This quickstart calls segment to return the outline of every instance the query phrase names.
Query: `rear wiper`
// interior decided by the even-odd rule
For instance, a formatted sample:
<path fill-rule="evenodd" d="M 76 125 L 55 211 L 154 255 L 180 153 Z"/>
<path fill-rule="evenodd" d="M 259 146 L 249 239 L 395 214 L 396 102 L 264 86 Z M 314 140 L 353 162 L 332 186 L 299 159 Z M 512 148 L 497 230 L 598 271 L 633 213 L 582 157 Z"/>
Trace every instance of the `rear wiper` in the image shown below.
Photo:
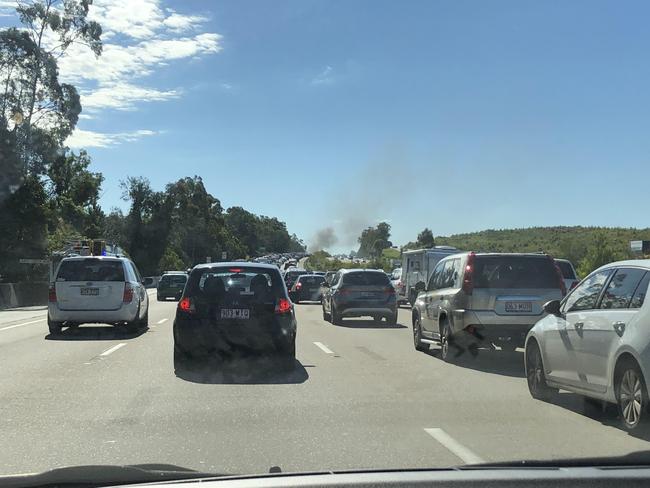
<path fill-rule="evenodd" d="M 142 464 L 140 465 L 87 465 L 57 468 L 39 473 L 0 476 L 0 487 L 5 488 L 68 487 L 96 487 L 120 485 L 194 479 L 215 478 L 227 476 L 223 474 L 204 473 L 173 465 L 161 464 Z"/>

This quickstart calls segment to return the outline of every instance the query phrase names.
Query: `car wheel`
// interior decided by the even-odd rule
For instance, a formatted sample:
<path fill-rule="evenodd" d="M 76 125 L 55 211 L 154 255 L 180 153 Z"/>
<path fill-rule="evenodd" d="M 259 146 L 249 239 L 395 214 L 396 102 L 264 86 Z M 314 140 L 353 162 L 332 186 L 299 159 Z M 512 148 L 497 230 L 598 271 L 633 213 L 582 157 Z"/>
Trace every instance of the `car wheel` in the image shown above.
<path fill-rule="evenodd" d="M 428 351 L 430 347 L 430 344 L 420 342 L 422 338 L 421 333 L 421 323 L 419 317 L 414 320 L 413 327 L 413 334 L 414 346 L 417 351 L 424 352 Z"/>
<path fill-rule="evenodd" d="M 62 322 L 58 322 L 52 321 L 48 314 L 47 321 L 47 322 L 50 334 L 55 335 L 61 334 L 63 325 Z"/>
<path fill-rule="evenodd" d="M 295 361 L 296 357 L 295 350 L 295 337 L 289 349 L 289 351 L 285 353 L 281 359 L 281 366 L 282 370 L 287 372 L 289 371 L 293 371 L 295 367 Z"/>
<path fill-rule="evenodd" d="M 446 362 L 451 362 L 453 358 L 452 352 L 450 348 L 453 339 L 451 329 L 448 323 L 443 323 L 441 332 L 440 337 L 440 358 Z"/>
<path fill-rule="evenodd" d="M 165 300 L 160 296 L 162 295 L 157 294 L 157 301 L 161 301 Z"/>
<path fill-rule="evenodd" d="M 190 359 L 188 355 L 183 352 L 175 345 L 174 346 L 173 356 L 174 362 L 174 368 L 176 371 L 189 369 L 188 368 L 190 364 Z"/>
<path fill-rule="evenodd" d="M 323 320 L 327 322 L 329 322 L 331 319 L 331 314 L 328 314 L 325 310 L 324 303 L 322 306 L 322 310 Z"/>
<path fill-rule="evenodd" d="M 376 324 L 377 324 L 381 323 L 382 319 L 382 316 L 376 315 L 372 317 L 374 318 L 373 319 L 375 323 Z"/>
<path fill-rule="evenodd" d="M 389 326 L 395 326 L 397 325 L 398 317 L 398 312 L 396 311 L 395 313 L 388 316 L 387 317 L 387 322 Z"/>
<path fill-rule="evenodd" d="M 147 310 L 145 314 L 141 320 L 140 318 L 139 325 L 140 327 L 144 329 L 148 327 L 148 307 Z"/>
<path fill-rule="evenodd" d="M 549 387 L 546 381 L 543 363 L 540 349 L 536 341 L 532 341 L 527 348 L 525 365 L 527 382 L 530 393 L 533 398 L 540 400 L 548 401 L 557 393 L 557 389 Z"/>
<path fill-rule="evenodd" d="M 333 305 L 331 311 L 332 323 L 335 325 L 342 325 L 342 318 L 340 314 L 334 306 Z"/>
<path fill-rule="evenodd" d="M 633 360 L 628 360 L 617 370 L 615 388 L 619 413 L 624 428 L 629 431 L 637 429 L 646 420 L 646 413 L 648 398 L 644 378 L 637 364 Z"/>

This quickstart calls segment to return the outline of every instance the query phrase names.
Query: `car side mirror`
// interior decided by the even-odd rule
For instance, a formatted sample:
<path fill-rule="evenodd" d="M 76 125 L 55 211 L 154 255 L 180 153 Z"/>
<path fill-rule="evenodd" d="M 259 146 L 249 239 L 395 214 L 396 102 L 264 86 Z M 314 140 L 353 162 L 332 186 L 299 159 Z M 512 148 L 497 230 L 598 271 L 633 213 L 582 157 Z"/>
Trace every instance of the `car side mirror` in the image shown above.
<path fill-rule="evenodd" d="M 561 311 L 560 313 L 561 306 L 561 302 L 558 300 L 553 300 L 544 304 L 544 311 L 549 314 L 557 316 L 561 316 Z"/>
<path fill-rule="evenodd" d="M 153 285 L 154 282 L 153 278 L 149 277 L 145 278 L 144 277 L 143 283 L 146 287 L 147 286 Z"/>
<path fill-rule="evenodd" d="M 415 290 L 418 294 L 424 291 L 425 291 L 426 286 L 424 282 L 418 282 L 415 286 Z"/>

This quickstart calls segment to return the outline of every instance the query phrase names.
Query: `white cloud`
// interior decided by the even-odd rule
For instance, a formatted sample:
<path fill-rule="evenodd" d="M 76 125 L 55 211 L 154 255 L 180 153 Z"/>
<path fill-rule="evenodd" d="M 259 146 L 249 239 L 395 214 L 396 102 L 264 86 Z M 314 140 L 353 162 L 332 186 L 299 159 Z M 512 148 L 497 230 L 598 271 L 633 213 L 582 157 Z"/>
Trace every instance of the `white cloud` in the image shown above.
<path fill-rule="evenodd" d="M 200 24 L 208 20 L 206 17 L 198 15 L 185 15 L 179 14 L 169 8 L 167 11 L 171 13 L 167 18 L 164 19 L 163 24 L 174 31 L 179 32 L 196 29 Z"/>
<path fill-rule="evenodd" d="M 327 65 L 320 73 L 311 80 L 311 85 L 322 85 L 331 84 L 334 82 L 333 69 L 331 66 Z"/>
<path fill-rule="evenodd" d="M 104 148 L 125 142 L 134 142 L 144 137 L 156 135 L 159 132 L 148 130 L 139 130 L 130 132 L 116 133 L 111 134 L 84 130 L 80 129 L 76 129 L 72 135 L 66 141 L 66 145 L 72 148 L 89 148 L 93 147 Z"/>
<path fill-rule="evenodd" d="M 171 99 L 178 98 L 182 93 L 178 90 L 169 90 L 165 91 L 141 87 L 126 83 L 113 85 L 109 84 L 87 94 L 82 94 L 81 99 L 83 108 L 90 111 L 96 111 L 100 109 L 110 108 L 120 110 L 133 110 L 137 102 L 145 102 L 166 101 Z"/>

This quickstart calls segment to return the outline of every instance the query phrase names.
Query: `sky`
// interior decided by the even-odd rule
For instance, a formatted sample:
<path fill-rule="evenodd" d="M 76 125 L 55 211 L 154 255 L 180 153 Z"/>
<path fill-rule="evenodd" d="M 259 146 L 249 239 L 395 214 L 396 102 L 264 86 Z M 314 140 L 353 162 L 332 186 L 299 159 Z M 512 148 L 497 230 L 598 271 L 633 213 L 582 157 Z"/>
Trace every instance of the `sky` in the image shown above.
<path fill-rule="evenodd" d="M 93 168 L 105 175 L 101 203 L 104 209 L 128 207 L 120 198 L 119 181 L 129 176 L 147 176 L 155 190 L 185 176 L 199 175 L 224 207 L 237 206 L 286 221 L 289 230 L 310 243 L 323 228 L 335 236 L 331 250 L 351 250 L 362 228 L 384 220 L 391 224 L 394 244 L 410 242 L 426 226 L 437 236 L 485 229 L 556 225 L 649 227 L 647 191 L 650 174 L 650 29 L 650 3 L 643 1 L 410 0 L 406 1 L 338 0 L 95 0 L 90 15 L 104 26 L 104 52 L 98 60 L 83 46 L 74 46 L 60 62 L 61 78 L 78 86 L 84 110 L 74 135 L 66 142 L 74 149 L 86 148 L 93 159 Z M 16 24 L 9 0 L 0 0 L 0 27 Z"/>

